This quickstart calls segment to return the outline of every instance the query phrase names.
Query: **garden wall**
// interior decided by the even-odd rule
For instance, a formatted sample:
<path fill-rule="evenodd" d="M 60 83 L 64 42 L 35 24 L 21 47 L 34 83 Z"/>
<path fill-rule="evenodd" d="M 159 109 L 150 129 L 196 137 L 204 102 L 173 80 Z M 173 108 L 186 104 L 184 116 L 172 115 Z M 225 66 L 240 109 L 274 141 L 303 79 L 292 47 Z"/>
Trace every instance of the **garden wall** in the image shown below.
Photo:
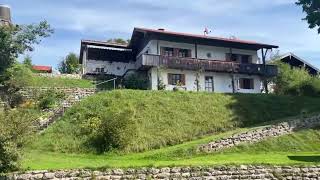
<path fill-rule="evenodd" d="M 71 88 L 57 87 L 53 88 L 47 87 L 26 87 L 28 88 L 24 88 L 20 91 L 23 96 L 27 98 L 32 98 L 34 97 L 36 92 L 44 92 L 53 89 L 64 93 L 68 96 L 77 97 L 86 97 L 86 96 L 94 94 L 97 90 L 96 88 Z"/>
<path fill-rule="evenodd" d="M 33 171 L 21 173 L 15 173 L 9 174 L 2 179 L 22 180 L 37 179 L 195 179 L 193 180 L 200 179 L 318 179 L 320 176 L 320 166 L 299 167 L 291 166 L 260 166 L 242 165 L 240 166 L 203 167 L 178 167 L 150 168 L 128 169 L 108 169 L 103 171 L 81 170 L 68 170 L 46 171 Z"/>
<path fill-rule="evenodd" d="M 311 117 L 305 118 L 292 119 L 275 125 L 266 126 L 262 128 L 254 129 L 256 130 L 249 131 L 239 134 L 234 135 L 230 137 L 211 142 L 210 143 L 199 146 L 198 150 L 201 151 L 209 153 L 218 151 L 222 149 L 229 148 L 238 145 L 242 143 L 253 143 L 261 141 L 268 138 L 282 136 L 293 132 L 293 131 L 307 128 L 311 128 L 315 127 L 320 126 L 320 115 L 316 115 Z"/>
<path fill-rule="evenodd" d="M 61 74 L 45 73 L 35 73 L 35 74 L 40 76 L 42 77 L 57 78 L 62 78 L 77 79 L 82 79 L 82 75 L 80 74 Z"/>

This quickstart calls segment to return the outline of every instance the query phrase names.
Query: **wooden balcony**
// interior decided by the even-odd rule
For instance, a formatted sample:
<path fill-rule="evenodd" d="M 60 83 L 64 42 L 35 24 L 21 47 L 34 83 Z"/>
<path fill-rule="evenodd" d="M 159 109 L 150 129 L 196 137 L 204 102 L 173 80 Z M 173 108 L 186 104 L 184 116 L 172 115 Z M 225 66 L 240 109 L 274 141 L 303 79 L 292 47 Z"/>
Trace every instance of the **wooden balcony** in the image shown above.
<path fill-rule="evenodd" d="M 238 73 L 241 74 L 264 75 L 268 77 L 272 77 L 277 75 L 278 71 L 277 66 L 273 65 L 268 65 L 264 66 L 263 64 L 244 64 L 227 61 L 214 60 L 210 60 L 190 58 L 169 57 L 157 55 L 143 54 L 137 58 L 136 65 L 136 69 L 147 69 L 153 67 L 162 67 L 174 69 L 193 70 L 202 70 L 212 72 Z"/>

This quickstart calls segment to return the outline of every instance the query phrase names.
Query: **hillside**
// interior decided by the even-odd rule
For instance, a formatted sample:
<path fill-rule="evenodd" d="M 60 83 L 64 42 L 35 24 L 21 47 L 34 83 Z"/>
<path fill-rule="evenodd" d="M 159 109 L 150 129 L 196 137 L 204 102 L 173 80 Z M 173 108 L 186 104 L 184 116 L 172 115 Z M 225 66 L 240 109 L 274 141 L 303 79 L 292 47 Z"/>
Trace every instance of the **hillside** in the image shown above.
<path fill-rule="evenodd" d="M 120 90 L 115 91 L 99 93 L 84 100 L 67 111 L 61 120 L 48 129 L 44 134 L 36 138 L 29 148 L 50 152 L 61 152 L 76 153 L 91 152 L 91 153 L 112 151 L 131 152 L 143 151 L 181 143 L 210 134 L 216 134 L 234 129 L 240 127 L 249 127 L 265 123 L 277 119 L 284 118 L 289 116 L 298 115 L 302 112 L 314 112 L 319 110 L 320 103 L 320 99 L 307 97 L 299 97 L 281 96 L 258 94 L 220 94 L 185 92 L 148 91 Z"/>
<path fill-rule="evenodd" d="M 248 145 L 244 145 L 220 152 L 212 154 L 198 154 L 195 150 L 198 145 L 222 138 L 247 129 L 239 129 L 226 133 L 222 133 L 218 135 L 210 136 L 178 145 L 163 148 L 155 150 L 148 151 L 141 153 L 132 153 L 124 155 L 111 153 L 101 155 L 93 154 L 69 154 L 65 153 L 41 151 L 33 149 L 28 149 L 22 164 L 24 169 L 63 169 L 86 168 L 94 168 L 127 167 L 174 166 L 190 166 L 223 165 L 262 164 L 267 165 L 271 164 L 276 165 L 311 165 L 320 163 L 320 131 L 317 129 L 304 130 L 288 135 L 263 141 L 259 143 Z"/>

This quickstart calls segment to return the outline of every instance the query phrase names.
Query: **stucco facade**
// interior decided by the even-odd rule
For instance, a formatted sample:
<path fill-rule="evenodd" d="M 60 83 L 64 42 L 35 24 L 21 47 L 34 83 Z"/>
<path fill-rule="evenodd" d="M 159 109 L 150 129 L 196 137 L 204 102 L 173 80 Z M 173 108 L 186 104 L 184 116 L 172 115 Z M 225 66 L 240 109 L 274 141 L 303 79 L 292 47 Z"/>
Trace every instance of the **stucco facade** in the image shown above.
<path fill-rule="evenodd" d="M 153 68 L 149 70 L 148 74 L 150 81 L 152 91 L 153 90 L 158 90 L 158 83 L 161 82 L 166 86 L 165 90 L 173 90 L 174 87 L 178 87 L 181 89 L 188 91 L 206 91 L 205 87 L 205 77 L 213 77 L 213 87 L 212 92 L 223 93 L 233 93 L 233 87 L 235 92 L 240 93 L 261 93 L 262 87 L 262 82 L 260 76 L 254 76 L 239 74 L 220 73 L 210 72 L 200 72 L 185 70 L 169 69 Z M 180 86 L 172 85 L 168 84 L 168 74 L 185 74 L 185 85 Z M 246 78 L 253 79 L 253 85 L 254 83 L 253 89 L 242 89 L 239 85 L 239 78 Z M 234 80 L 236 86 L 232 87 L 232 80 Z M 197 84 L 197 78 L 198 80 L 198 87 Z"/>
<path fill-rule="evenodd" d="M 226 54 L 230 53 L 230 49 L 228 48 L 212 46 L 199 45 L 183 43 L 172 42 L 159 40 L 150 40 L 149 42 L 138 55 L 138 56 L 144 53 L 159 55 L 160 55 L 160 48 L 163 47 L 179 48 L 184 49 L 190 49 L 191 51 L 191 57 L 194 58 L 212 60 L 219 60 L 224 61 L 228 58 L 226 58 Z M 252 57 L 252 63 L 256 64 L 259 63 L 259 59 L 257 53 L 257 51 L 248 50 L 236 49 L 232 48 L 232 53 L 237 54 L 248 55 Z M 211 58 L 207 57 L 208 53 L 211 53 Z M 196 55 L 196 47 L 197 49 L 197 58 Z"/>

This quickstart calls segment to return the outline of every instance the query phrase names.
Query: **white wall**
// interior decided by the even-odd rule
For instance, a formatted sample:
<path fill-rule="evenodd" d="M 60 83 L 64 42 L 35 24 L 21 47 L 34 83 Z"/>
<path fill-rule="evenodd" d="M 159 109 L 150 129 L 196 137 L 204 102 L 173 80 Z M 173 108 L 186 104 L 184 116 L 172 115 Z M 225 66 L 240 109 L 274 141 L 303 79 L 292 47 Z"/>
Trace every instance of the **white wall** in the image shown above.
<path fill-rule="evenodd" d="M 149 75 L 152 86 L 152 90 L 157 90 L 158 78 L 161 79 L 166 86 L 166 90 L 171 90 L 176 86 L 168 84 L 168 73 L 185 74 L 185 86 L 182 86 L 188 91 L 196 91 L 197 87 L 195 83 L 196 77 L 196 71 L 183 70 L 171 69 L 161 69 L 153 68 L 149 71 Z M 233 93 L 232 82 L 232 74 L 224 73 L 206 72 L 202 72 L 204 73 L 200 73 L 199 77 L 200 91 L 205 91 L 205 76 L 212 76 L 214 83 L 214 92 L 225 93 Z M 253 76 L 236 74 L 234 75 L 235 87 L 235 91 L 241 93 L 261 93 L 261 80 L 259 76 Z M 240 89 L 238 83 L 239 78 L 254 78 L 254 89 Z"/>
<path fill-rule="evenodd" d="M 123 74 L 129 69 L 135 69 L 135 63 L 133 62 L 127 63 L 119 62 L 101 61 L 91 60 L 87 60 L 85 66 L 86 64 L 86 73 L 94 73 L 97 67 L 98 68 L 104 68 L 105 75 L 106 74 L 107 74 L 119 76 L 125 75 Z"/>
<path fill-rule="evenodd" d="M 151 40 L 145 47 L 138 55 L 139 57 L 139 55 L 148 51 L 149 54 L 160 54 L 160 48 L 163 47 L 181 48 L 186 49 L 191 49 L 192 58 L 195 58 L 195 44 L 179 43 L 166 41 L 158 40 Z M 230 52 L 230 48 L 218 47 L 213 46 L 197 45 L 197 55 L 199 59 L 220 60 L 226 61 L 226 54 Z M 257 51 L 252 50 L 232 49 L 232 53 L 237 54 L 247 55 L 251 55 L 253 63 L 258 63 L 258 58 Z M 207 53 L 211 53 L 211 58 L 207 58 Z M 159 48 L 158 50 L 156 49 Z"/>

